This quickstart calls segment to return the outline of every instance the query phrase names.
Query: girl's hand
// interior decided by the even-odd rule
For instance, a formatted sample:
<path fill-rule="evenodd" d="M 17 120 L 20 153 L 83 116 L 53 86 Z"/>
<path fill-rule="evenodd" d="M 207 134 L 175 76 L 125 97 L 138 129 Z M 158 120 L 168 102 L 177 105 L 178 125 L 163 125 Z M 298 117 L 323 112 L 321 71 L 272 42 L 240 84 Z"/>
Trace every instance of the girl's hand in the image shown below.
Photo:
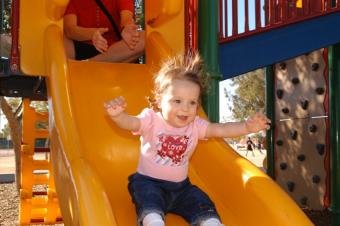
<path fill-rule="evenodd" d="M 140 32 L 138 31 L 138 27 L 137 25 L 133 23 L 128 23 L 130 24 L 126 24 L 123 29 L 121 34 L 124 41 L 128 46 L 132 51 L 136 46 L 139 41 L 140 37 Z"/>
<path fill-rule="evenodd" d="M 110 117 L 114 118 L 120 115 L 126 109 L 127 105 L 125 101 L 124 97 L 120 96 L 110 101 L 104 103 L 104 107 L 106 111 Z"/>
<path fill-rule="evenodd" d="M 246 129 L 250 132 L 248 133 L 253 133 L 258 132 L 261 130 L 267 129 L 266 130 L 270 129 L 270 124 L 271 122 L 266 116 L 259 112 L 257 112 L 254 116 L 246 120 L 245 123 Z"/>
<path fill-rule="evenodd" d="M 98 28 L 94 33 L 92 37 L 92 42 L 95 47 L 98 51 L 102 53 L 108 50 L 108 45 L 107 41 L 103 36 L 103 34 L 107 32 L 110 29 L 106 28 Z"/>

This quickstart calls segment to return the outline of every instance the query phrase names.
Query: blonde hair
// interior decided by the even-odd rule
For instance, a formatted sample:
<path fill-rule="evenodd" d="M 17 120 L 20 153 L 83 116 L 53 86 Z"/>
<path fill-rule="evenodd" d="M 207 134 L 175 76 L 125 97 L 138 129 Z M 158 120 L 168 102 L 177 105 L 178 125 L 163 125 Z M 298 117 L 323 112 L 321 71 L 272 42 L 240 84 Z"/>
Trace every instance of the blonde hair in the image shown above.
<path fill-rule="evenodd" d="M 188 55 L 178 55 L 172 58 L 170 58 L 162 64 L 161 68 L 158 72 L 154 77 L 154 89 L 152 93 L 154 97 L 147 97 L 151 108 L 157 111 L 160 111 L 158 104 L 164 91 L 170 86 L 173 81 L 177 79 L 182 80 L 190 81 L 199 86 L 200 90 L 199 102 L 201 102 L 201 99 L 206 87 L 207 82 L 203 67 L 203 62 L 200 57 L 198 53 Z"/>

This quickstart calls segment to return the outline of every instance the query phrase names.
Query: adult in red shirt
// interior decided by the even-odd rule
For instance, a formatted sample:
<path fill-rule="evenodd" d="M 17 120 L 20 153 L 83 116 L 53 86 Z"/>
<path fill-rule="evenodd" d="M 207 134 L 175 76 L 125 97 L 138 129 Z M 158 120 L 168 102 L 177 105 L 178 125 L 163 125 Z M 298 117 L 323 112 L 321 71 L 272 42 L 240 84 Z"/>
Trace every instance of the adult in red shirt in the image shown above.
<path fill-rule="evenodd" d="M 122 40 L 120 40 L 114 30 L 112 25 L 107 17 L 99 7 L 95 0 L 70 0 L 64 15 L 64 40 L 67 56 L 72 59 L 81 60 L 89 59 L 87 60 L 114 62 L 133 62 L 144 53 L 144 31 L 138 31 L 138 27 L 134 21 L 134 5 L 132 0 L 101 0 L 103 4 L 111 15 L 121 33 Z"/>

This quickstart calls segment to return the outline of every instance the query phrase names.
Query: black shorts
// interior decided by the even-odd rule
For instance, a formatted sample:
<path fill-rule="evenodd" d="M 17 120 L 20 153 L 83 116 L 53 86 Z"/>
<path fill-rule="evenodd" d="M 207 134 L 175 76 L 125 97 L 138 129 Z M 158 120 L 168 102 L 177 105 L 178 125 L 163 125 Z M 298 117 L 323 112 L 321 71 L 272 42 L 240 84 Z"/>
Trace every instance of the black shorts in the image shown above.
<path fill-rule="evenodd" d="M 74 42 L 75 54 L 75 59 L 78 60 L 83 60 L 91 58 L 101 53 L 94 47 L 94 45 L 83 42 L 77 41 L 72 41 Z"/>

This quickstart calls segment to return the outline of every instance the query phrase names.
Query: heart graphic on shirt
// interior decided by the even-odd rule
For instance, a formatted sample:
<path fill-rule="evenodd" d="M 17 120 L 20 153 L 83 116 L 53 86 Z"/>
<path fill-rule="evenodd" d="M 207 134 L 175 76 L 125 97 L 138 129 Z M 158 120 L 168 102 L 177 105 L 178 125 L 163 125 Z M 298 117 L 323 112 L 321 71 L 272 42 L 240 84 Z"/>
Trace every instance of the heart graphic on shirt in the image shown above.
<path fill-rule="evenodd" d="M 183 158 L 183 154 L 184 154 L 187 148 L 189 137 L 187 136 L 176 136 L 166 135 L 162 135 L 160 136 L 159 137 L 159 141 L 161 145 L 157 151 L 157 154 L 164 159 L 165 158 L 167 157 L 171 159 L 173 163 L 177 164 L 181 162 Z"/>

